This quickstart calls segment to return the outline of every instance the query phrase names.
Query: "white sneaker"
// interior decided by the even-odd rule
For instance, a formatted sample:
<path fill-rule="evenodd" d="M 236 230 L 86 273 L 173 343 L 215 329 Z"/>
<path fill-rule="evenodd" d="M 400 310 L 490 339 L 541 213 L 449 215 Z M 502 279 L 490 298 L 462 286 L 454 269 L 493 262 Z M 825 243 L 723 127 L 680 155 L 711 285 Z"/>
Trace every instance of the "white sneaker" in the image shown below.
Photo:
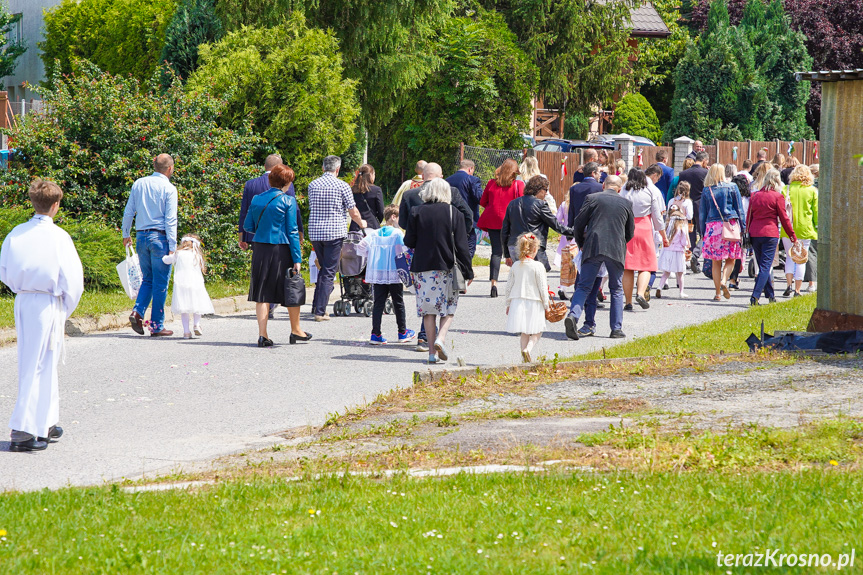
<path fill-rule="evenodd" d="M 680 298 L 683 299 L 688 299 L 690 296 L 688 294 L 681 292 L 679 295 Z"/>

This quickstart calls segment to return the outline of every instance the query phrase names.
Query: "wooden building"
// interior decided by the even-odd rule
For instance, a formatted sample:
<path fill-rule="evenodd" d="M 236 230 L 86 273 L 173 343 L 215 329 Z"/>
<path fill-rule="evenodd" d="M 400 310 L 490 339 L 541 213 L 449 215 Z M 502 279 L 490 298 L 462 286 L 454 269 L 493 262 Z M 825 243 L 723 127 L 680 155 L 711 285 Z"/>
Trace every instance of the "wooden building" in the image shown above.
<path fill-rule="evenodd" d="M 818 220 L 818 280 L 817 307 L 809 323 L 809 331 L 821 332 L 856 329 L 863 330 L 863 272 L 860 267 L 863 260 L 863 168 L 854 156 L 863 153 L 863 69 L 807 72 L 797 74 L 798 79 L 822 83 L 822 99 L 820 133 L 819 215 Z"/>
<path fill-rule="evenodd" d="M 638 44 L 640 38 L 667 38 L 671 33 L 662 18 L 650 2 L 646 3 L 632 10 L 630 19 L 631 29 L 631 34 L 628 42 L 632 49 L 631 62 L 637 60 Z M 531 133 L 535 139 L 540 140 L 550 138 L 564 138 L 564 124 L 565 118 L 564 111 L 560 109 L 553 103 L 535 98 Z M 600 134 L 607 133 L 613 117 L 613 110 L 597 110 L 595 116 L 590 121 L 590 132 Z"/>

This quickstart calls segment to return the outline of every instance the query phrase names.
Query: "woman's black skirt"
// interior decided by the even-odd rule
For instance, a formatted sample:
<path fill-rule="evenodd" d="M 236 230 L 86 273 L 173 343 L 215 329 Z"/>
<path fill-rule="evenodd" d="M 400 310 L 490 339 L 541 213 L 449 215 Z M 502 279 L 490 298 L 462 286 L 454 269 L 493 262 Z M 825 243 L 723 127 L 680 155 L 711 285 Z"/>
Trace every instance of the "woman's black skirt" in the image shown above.
<path fill-rule="evenodd" d="M 249 296 L 248 300 L 260 303 L 267 303 L 284 305 L 284 293 L 286 274 L 294 264 L 291 253 L 290 244 L 280 244 L 252 243 L 253 253 Z"/>

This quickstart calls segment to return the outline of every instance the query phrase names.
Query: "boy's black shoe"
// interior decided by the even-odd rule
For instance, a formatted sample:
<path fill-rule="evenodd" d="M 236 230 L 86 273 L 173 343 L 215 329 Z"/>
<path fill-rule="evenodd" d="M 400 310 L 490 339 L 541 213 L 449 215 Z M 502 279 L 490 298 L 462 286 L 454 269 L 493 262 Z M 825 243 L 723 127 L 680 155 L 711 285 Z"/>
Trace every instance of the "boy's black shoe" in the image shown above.
<path fill-rule="evenodd" d="M 572 315 L 567 315 L 564 321 L 565 323 L 565 330 L 567 337 L 573 340 L 579 340 L 579 335 L 577 331 L 576 318 Z"/>
<path fill-rule="evenodd" d="M 619 339 L 624 338 L 626 337 L 624 333 L 619 329 L 615 329 L 617 330 L 612 330 L 609 337 L 615 339 Z"/>
<path fill-rule="evenodd" d="M 63 429 L 56 425 L 49 428 L 48 438 L 38 437 L 37 440 L 43 442 L 50 443 L 50 440 L 55 439 L 59 439 L 63 434 Z"/>
<path fill-rule="evenodd" d="M 568 299 L 564 291 L 562 289 L 558 291 L 558 293 L 559 299 L 562 301 L 567 301 Z"/>
<path fill-rule="evenodd" d="M 754 298 L 750 298 L 750 306 L 752 307 L 759 306 L 760 304 L 758 300 Z"/>
<path fill-rule="evenodd" d="M 48 446 L 48 442 L 37 440 L 35 437 L 28 440 L 19 442 L 11 442 L 9 451 L 14 452 L 25 452 L 46 450 Z"/>

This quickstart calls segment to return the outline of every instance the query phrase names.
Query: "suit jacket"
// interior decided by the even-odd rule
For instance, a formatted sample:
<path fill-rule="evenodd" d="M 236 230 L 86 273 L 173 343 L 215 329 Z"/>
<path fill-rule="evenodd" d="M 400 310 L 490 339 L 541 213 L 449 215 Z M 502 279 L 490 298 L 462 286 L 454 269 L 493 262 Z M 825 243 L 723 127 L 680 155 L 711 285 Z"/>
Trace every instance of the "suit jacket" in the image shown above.
<path fill-rule="evenodd" d="M 662 175 L 655 185 L 660 191 L 664 197 L 667 197 L 670 187 L 675 175 L 674 173 L 674 169 L 668 166 L 663 162 L 657 163 L 662 170 Z"/>
<path fill-rule="evenodd" d="M 598 256 L 605 256 L 623 266 L 626 255 L 626 244 L 634 237 L 635 225 L 631 202 L 612 191 L 593 194 L 587 197 L 581 210 L 576 217 L 574 228 L 576 241 L 582 252 L 582 262 Z"/>
<path fill-rule="evenodd" d="M 421 187 L 409 189 L 403 194 L 399 210 L 399 227 L 407 232 L 410 221 L 410 213 L 413 208 L 424 203 L 420 197 Z M 457 189 L 451 186 L 451 205 L 461 212 L 464 217 L 465 241 L 473 229 L 473 214 Z"/>
<path fill-rule="evenodd" d="M 567 223 L 569 227 L 573 226 L 576 217 L 581 209 L 584 202 L 588 195 L 604 191 L 602 185 L 592 177 L 585 179 L 571 187 L 569 193 L 569 206 Z"/>
<path fill-rule="evenodd" d="M 681 172 L 679 176 L 679 182 L 688 182 L 690 185 L 690 198 L 693 202 L 693 204 L 700 202 L 704 186 L 704 182 L 708 172 L 706 168 L 698 165 L 694 165 L 688 169 Z"/>
<path fill-rule="evenodd" d="M 241 207 L 239 221 L 239 231 L 242 235 L 242 241 L 249 243 L 254 242 L 254 233 L 248 232 L 243 229 L 247 214 L 253 198 L 270 190 L 271 186 L 269 185 L 268 172 L 259 177 L 251 179 L 245 183 L 241 203 Z M 299 209 L 297 209 L 297 225 L 298 231 L 301 235 L 304 229 L 302 219 L 302 215 Z M 291 184 L 286 194 L 293 197 L 296 197 L 294 186 Z"/>
<path fill-rule="evenodd" d="M 475 225 L 479 218 L 480 212 L 479 208 L 483 190 L 481 182 L 479 178 L 469 174 L 462 170 L 458 170 L 455 174 L 445 179 L 449 184 L 458 190 L 468 206 L 473 213 L 473 222 Z"/>

